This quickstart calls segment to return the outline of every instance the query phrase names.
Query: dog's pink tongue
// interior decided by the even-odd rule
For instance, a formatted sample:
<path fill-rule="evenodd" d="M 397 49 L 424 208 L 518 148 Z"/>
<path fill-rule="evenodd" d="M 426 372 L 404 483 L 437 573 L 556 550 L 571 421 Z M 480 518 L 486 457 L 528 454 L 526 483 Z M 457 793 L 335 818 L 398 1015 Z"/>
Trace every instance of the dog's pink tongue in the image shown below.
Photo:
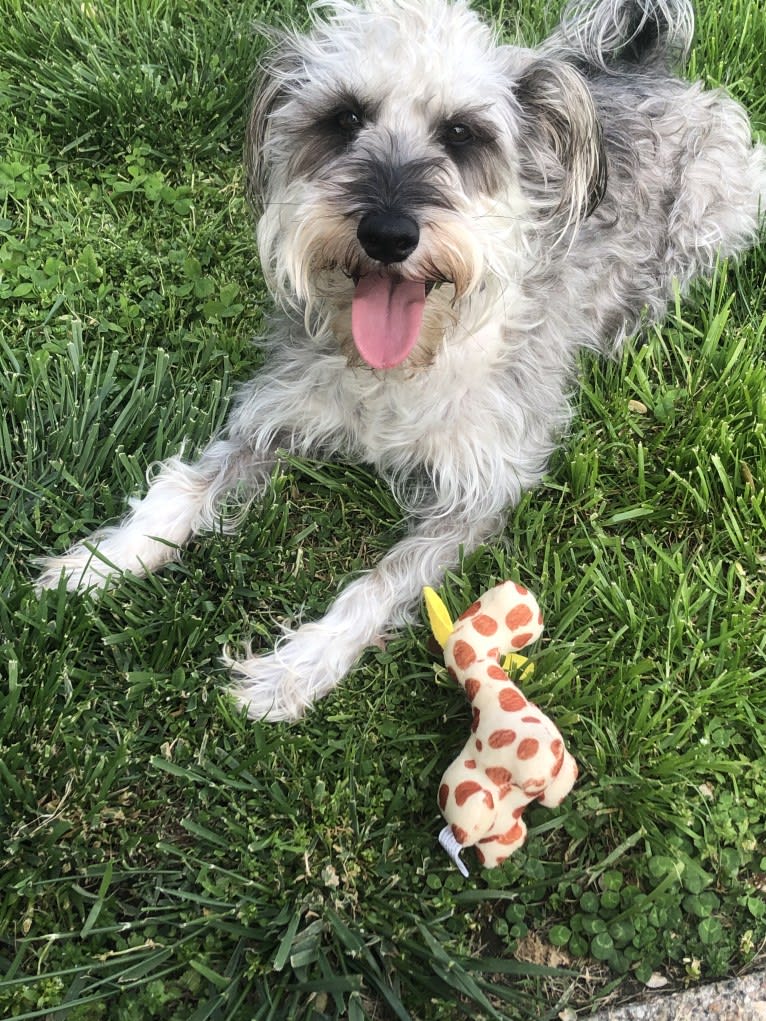
<path fill-rule="evenodd" d="M 405 360 L 417 342 L 422 323 L 425 300 L 425 282 L 398 279 L 374 273 L 361 278 L 356 287 L 352 305 L 352 335 L 359 354 L 372 368 L 385 369 L 397 366 Z"/>

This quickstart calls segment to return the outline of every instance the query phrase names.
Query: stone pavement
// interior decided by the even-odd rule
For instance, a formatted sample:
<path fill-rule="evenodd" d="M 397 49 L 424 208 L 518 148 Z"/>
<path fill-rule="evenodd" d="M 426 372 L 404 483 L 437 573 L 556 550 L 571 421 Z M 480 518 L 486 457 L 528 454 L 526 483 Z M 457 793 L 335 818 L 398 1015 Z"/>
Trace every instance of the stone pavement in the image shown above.
<path fill-rule="evenodd" d="M 623 1006 L 608 1008 L 591 1017 L 588 1021 L 766 1021 L 766 972 L 762 971 L 735 979 L 714 984 L 697 986 L 681 992 L 666 993 L 660 992 L 649 993 L 641 999 Z"/>

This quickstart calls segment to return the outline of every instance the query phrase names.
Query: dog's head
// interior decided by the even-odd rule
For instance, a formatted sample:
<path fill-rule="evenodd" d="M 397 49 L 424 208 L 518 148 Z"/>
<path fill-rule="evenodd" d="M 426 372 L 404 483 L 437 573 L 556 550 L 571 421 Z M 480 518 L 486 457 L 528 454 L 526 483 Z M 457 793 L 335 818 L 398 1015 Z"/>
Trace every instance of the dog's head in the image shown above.
<path fill-rule="evenodd" d="M 314 4 L 312 29 L 306 34 L 281 33 L 264 64 L 249 123 L 246 148 L 250 196 L 259 213 L 258 240 L 264 271 L 278 299 L 305 311 L 307 322 L 333 331 L 349 356 L 378 369 L 427 363 L 458 321 L 464 326 L 471 303 L 485 307 L 502 292 L 508 301 L 530 258 L 535 259 L 594 205 L 603 186 L 603 161 L 597 117 L 586 83 L 573 66 L 541 53 L 498 44 L 493 33 L 461 0 L 365 0 L 359 5 L 341 0 Z"/>

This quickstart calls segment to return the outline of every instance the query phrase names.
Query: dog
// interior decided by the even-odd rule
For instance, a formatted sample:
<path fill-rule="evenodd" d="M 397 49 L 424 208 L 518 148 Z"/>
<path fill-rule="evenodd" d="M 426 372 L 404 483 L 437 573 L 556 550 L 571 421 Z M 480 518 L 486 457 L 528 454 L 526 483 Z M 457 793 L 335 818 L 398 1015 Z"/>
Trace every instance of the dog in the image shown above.
<path fill-rule="evenodd" d="M 389 481 L 408 521 L 408 532 L 373 568 L 346 586 L 321 619 L 286 633 L 271 654 L 230 659 L 236 695 L 253 718 L 291 721 L 337 685 L 365 648 L 411 618 L 424 585 L 436 585 L 460 555 L 501 532 L 507 511 L 540 477 L 570 418 L 569 397 L 580 349 L 612 353 L 645 321 L 661 319 L 674 292 L 756 242 L 766 195 L 766 146 L 754 144 L 747 114 L 730 96 L 674 76 L 691 45 L 694 17 L 688 0 L 603 0 L 569 3 L 555 32 L 534 50 L 506 44 L 463 0 L 323 0 L 312 7 L 309 32 L 275 31 L 260 74 L 246 133 L 247 191 L 258 216 L 257 239 L 262 268 L 277 308 L 262 371 L 239 391 L 226 425 L 192 464 L 175 455 L 165 462 L 124 519 L 43 563 L 38 587 L 95 588 L 126 572 L 143 575 L 171 560 L 192 535 L 221 525 L 225 501 L 249 502 L 265 491 L 283 452 L 370 463 Z"/>

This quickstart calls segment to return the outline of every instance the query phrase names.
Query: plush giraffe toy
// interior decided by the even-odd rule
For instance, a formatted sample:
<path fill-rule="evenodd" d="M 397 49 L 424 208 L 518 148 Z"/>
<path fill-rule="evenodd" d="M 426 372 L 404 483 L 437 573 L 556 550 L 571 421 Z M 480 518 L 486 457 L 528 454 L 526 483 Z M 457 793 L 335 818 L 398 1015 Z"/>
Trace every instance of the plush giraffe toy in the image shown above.
<path fill-rule="evenodd" d="M 449 674 L 463 687 L 474 711 L 470 738 L 454 762 L 446 769 L 440 784 L 438 802 L 447 823 L 438 839 L 464 876 L 469 873 L 459 854 L 464 847 L 475 845 L 480 863 L 488 868 L 499 865 L 525 841 L 526 827 L 521 815 L 530 802 L 538 800 L 549 808 L 560 804 L 573 787 L 579 770 L 555 725 L 538 707 L 527 701 L 506 670 L 523 666 L 522 677 L 534 668 L 518 651 L 538 638 L 543 628 L 542 615 L 534 596 L 522 586 L 508 580 L 485 593 L 452 624 L 446 607 L 432 589 L 423 590 L 433 634 L 442 647 Z"/>

